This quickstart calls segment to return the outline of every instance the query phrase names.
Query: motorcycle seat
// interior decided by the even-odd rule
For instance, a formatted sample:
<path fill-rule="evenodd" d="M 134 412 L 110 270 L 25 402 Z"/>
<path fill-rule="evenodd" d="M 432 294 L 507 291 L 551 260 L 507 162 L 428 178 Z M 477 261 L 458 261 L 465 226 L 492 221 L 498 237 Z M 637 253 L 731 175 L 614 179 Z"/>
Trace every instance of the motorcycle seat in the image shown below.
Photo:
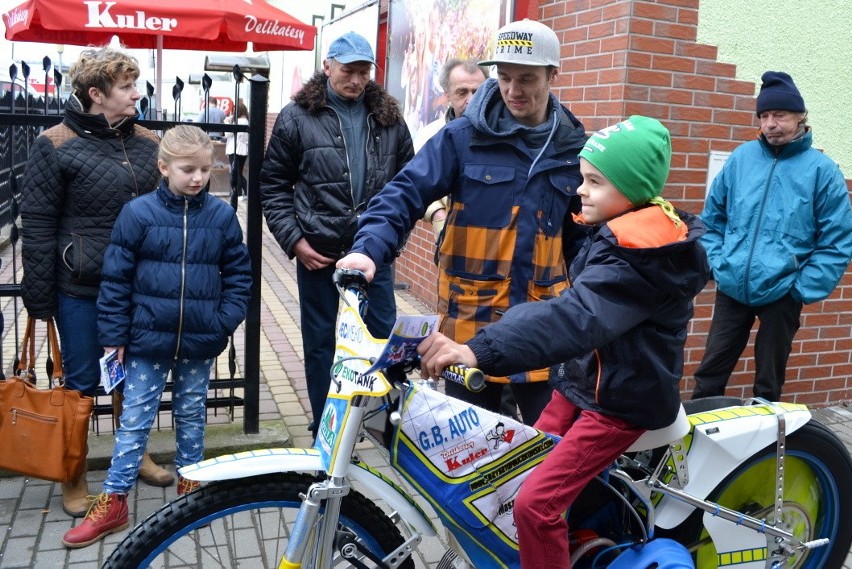
<path fill-rule="evenodd" d="M 691 427 L 684 406 L 681 405 L 677 416 L 674 422 L 668 426 L 663 428 L 645 431 L 625 452 L 635 452 L 652 449 L 665 446 L 682 438 L 688 433 Z"/>

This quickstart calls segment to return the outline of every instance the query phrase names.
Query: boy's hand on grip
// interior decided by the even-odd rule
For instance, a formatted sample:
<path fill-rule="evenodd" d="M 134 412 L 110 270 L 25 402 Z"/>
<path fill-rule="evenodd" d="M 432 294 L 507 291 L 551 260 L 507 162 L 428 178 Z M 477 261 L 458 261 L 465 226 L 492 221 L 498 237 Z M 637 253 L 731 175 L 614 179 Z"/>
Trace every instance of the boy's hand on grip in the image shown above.
<path fill-rule="evenodd" d="M 454 342 L 444 335 L 438 332 L 434 332 L 419 344 L 417 350 L 421 357 L 421 377 L 426 378 L 438 379 L 445 368 L 459 364 L 472 368 L 476 368 L 478 363 L 475 356 L 468 346 Z"/>

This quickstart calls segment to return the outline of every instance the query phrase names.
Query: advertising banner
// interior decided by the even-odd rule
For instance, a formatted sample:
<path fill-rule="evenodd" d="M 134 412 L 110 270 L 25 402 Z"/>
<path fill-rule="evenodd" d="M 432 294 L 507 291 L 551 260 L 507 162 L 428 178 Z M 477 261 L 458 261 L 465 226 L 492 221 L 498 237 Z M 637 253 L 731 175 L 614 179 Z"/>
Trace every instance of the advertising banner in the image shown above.
<path fill-rule="evenodd" d="M 512 5 L 511 0 L 394 0 L 389 5 L 388 62 L 385 86 L 389 92 L 402 103 L 405 118 L 413 137 L 419 129 L 443 114 L 447 104 L 439 79 L 441 68 L 446 61 L 453 58 L 483 60 L 492 53 L 496 30 L 509 21 Z"/>

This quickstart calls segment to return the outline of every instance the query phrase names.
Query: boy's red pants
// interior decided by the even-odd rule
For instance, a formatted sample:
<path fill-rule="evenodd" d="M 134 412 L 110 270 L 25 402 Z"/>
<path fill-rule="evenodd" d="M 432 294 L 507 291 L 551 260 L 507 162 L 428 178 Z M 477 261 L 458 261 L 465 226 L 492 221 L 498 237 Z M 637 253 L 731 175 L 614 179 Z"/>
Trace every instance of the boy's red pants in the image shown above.
<path fill-rule="evenodd" d="M 562 435 L 562 439 L 523 483 L 514 503 L 514 517 L 518 534 L 522 569 L 551 569 L 571 567 L 568 546 L 568 525 L 563 515 L 585 486 L 628 448 L 645 431 L 619 419 L 588 410 L 581 410 L 555 390 L 551 400 L 536 423 L 535 428 L 553 434 Z"/>

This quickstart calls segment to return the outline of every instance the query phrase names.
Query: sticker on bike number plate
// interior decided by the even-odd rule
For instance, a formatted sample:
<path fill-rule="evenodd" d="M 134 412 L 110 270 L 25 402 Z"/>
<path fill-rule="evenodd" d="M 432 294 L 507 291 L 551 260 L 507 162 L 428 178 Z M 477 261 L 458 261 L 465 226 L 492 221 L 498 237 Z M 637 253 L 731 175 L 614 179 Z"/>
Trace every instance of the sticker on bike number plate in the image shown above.
<path fill-rule="evenodd" d="M 377 372 L 366 373 L 369 363 L 358 359 L 352 359 L 344 352 L 338 351 L 335 355 L 335 363 L 332 369 L 332 381 L 330 387 L 329 394 L 343 397 L 354 395 L 384 395 L 389 389 L 386 380 Z"/>
<path fill-rule="evenodd" d="M 331 462 L 339 439 L 343 424 L 348 408 L 348 400 L 344 399 L 328 397 L 318 427 L 314 448 L 319 451 L 323 466 L 328 471 L 331 467 Z"/>
<path fill-rule="evenodd" d="M 341 312 L 337 324 L 337 341 L 333 367 L 331 371 L 332 380 L 329 389 L 329 395 L 351 398 L 356 395 L 383 395 L 390 391 L 390 385 L 380 372 L 371 370 L 371 362 L 376 360 L 385 345 L 383 341 L 377 340 L 370 335 L 357 313 L 351 307 L 345 307 Z"/>

